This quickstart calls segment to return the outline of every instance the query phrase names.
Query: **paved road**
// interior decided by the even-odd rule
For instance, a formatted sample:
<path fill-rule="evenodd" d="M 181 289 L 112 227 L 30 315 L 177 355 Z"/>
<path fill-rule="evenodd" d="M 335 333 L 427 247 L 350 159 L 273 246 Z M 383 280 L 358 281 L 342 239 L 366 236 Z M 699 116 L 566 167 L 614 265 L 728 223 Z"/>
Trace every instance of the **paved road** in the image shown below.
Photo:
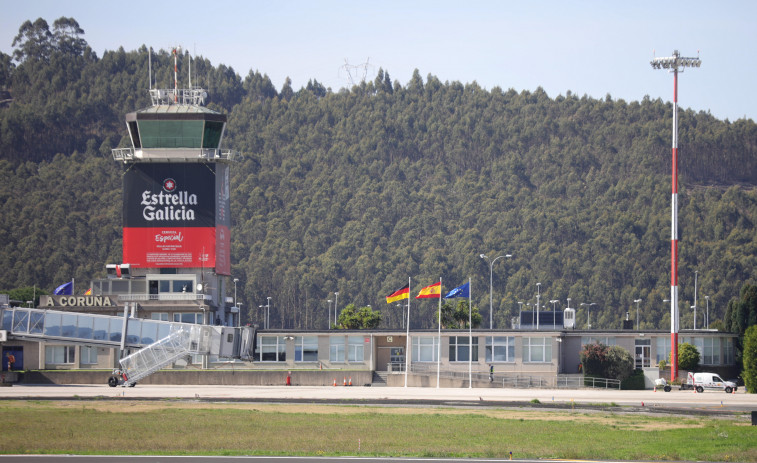
<path fill-rule="evenodd" d="M 737 393 L 729 394 L 717 391 L 707 391 L 703 393 L 675 390 L 667 393 L 653 390 L 635 391 L 624 391 L 601 389 L 534 389 L 465 388 L 375 387 L 321 387 L 295 386 L 291 387 L 229 386 L 141 385 L 131 388 L 111 387 L 99 385 L 17 385 L 0 388 L 0 399 L 28 398 L 68 399 L 93 397 L 155 400 L 165 398 L 235 401 L 293 402 L 300 401 L 337 403 L 341 402 L 364 403 L 420 403 L 454 405 L 505 405 L 509 403 L 529 403 L 535 399 L 545 406 L 614 405 L 648 408 L 697 409 L 715 411 L 757 411 L 757 394 L 746 394 L 741 387 Z"/>

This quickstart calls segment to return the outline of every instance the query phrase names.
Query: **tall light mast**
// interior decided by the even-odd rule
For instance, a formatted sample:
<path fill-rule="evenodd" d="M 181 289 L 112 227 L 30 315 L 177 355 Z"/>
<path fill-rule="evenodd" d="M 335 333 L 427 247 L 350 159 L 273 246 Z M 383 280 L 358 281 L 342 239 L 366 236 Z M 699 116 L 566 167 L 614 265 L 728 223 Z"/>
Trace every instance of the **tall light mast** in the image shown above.
<path fill-rule="evenodd" d="M 650 63 L 653 69 L 665 69 L 674 74 L 674 91 L 672 153 L 672 196 L 671 217 L 672 221 L 671 230 L 671 295 L 670 299 L 671 309 L 671 382 L 678 378 L 678 365 L 677 352 L 679 325 L 678 298 L 678 239 L 677 216 L 678 203 L 677 158 L 678 153 L 677 124 L 677 104 L 678 72 L 683 72 L 685 67 L 700 67 L 701 63 L 700 57 L 692 58 L 681 57 L 679 51 L 674 49 L 672 57 L 654 58 Z"/>

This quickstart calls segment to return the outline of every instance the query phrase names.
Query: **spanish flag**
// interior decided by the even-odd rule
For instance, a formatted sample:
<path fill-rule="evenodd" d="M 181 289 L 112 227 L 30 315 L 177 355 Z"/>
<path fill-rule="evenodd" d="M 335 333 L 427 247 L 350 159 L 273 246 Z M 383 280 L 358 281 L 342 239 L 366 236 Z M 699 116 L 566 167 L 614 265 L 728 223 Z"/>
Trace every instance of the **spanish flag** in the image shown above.
<path fill-rule="evenodd" d="M 90 288 L 83 294 L 86 295 L 92 295 L 92 288 Z"/>
<path fill-rule="evenodd" d="M 387 304 L 392 302 L 409 298 L 409 285 L 407 285 L 402 288 L 396 291 L 390 295 L 386 297 Z"/>
<path fill-rule="evenodd" d="M 427 298 L 441 298 L 441 281 L 426 287 L 422 288 L 419 293 L 416 297 L 416 299 Z"/>

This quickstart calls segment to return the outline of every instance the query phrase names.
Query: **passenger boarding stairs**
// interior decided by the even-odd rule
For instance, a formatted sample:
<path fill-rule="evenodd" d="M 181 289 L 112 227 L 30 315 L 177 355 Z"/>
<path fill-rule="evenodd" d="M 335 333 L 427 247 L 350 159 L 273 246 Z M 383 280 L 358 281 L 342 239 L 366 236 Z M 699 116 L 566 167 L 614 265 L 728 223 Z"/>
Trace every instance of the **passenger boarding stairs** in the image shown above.
<path fill-rule="evenodd" d="M 120 360 L 122 377 L 124 386 L 133 386 L 138 381 L 186 356 L 196 353 L 202 353 L 198 342 L 195 338 L 200 330 L 193 330 L 189 327 L 180 327 L 168 336 Z"/>

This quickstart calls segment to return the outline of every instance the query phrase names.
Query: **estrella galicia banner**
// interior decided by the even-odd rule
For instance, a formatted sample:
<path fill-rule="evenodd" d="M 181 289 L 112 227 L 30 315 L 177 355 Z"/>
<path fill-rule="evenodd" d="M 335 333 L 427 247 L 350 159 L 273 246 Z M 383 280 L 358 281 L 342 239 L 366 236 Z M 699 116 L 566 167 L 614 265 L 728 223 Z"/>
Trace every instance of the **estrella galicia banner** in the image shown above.
<path fill-rule="evenodd" d="M 217 177 L 215 164 L 155 163 L 135 163 L 124 173 L 123 181 L 123 262 L 139 267 L 216 267 L 216 232 Z"/>

